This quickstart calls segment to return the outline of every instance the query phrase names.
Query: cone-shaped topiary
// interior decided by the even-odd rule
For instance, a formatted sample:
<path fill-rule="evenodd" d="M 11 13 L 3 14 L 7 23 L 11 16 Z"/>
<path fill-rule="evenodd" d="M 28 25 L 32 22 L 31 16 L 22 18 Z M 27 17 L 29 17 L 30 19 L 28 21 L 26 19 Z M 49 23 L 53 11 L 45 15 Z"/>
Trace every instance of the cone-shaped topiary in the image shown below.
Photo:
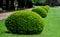
<path fill-rule="evenodd" d="M 34 8 L 31 10 L 37 13 L 42 17 L 45 18 L 47 16 L 47 12 L 44 8 L 38 7 Z"/>
<path fill-rule="evenodd" d="M 43 8 L 47 11 L 47 14 L 49 10 L 49 6 L 47 5 L 45 6 L 40 6 Z"/>
<path fill-rule="evenodd" d="M 48 11 L 50 6 L 49 5 L 44 6 L 47 7 Z"/>
<path fill-rule="evenodd" d="M 10 32 L 19 34 L 20 33 L 30 34 L 33 33 L 31 34 L 37 33 L 41 33 L 43 29 L 44 22 L 42 17 L 38 14 L 32 11 L 26 10 L 21 10 L 23 11 L 19 11 L 12 14 L 6 19 L 5 24 L 7 28 Z"/>

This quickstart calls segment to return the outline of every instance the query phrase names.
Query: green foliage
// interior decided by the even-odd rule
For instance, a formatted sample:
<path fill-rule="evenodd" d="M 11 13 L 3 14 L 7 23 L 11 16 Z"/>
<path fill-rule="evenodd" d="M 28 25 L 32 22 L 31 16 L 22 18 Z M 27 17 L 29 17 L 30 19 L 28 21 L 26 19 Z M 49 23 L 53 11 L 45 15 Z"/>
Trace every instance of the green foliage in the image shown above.
<path fill-rule="evenodd" d="M 40 6 L 43 8 L 47 11 L 47 14 L 49 10 L 49 6 L 47 5 L 45 6 Z"/>
<path fill-rule="evenodd" d="M 44 9 L 40 7 L 35 7 L 37 8 L 34 8 L 31 10 L 37 13 L 42 17 L 45 18 L 47 15 L 47 11 Z"/>
<path fill-rule="evenodd" d="M 27 1 L 32 2 L 33 4 L 34 0 L 20 0 L 26 2 Z"/>
<path fill-rule="evenodd" d="M 44 6 L 45 4 L 45 2 L 44 4 L 45 0 L 34 0 L 34 4 L 37 6 Z"/>
<path fill-rule="evenodd" d="M 49 7 L 51 6 L 47 5 L 46 6 L 49 11 Z"/>
<path fill-rule="evenodd" d="M 13 33 L 19 33 L 17 34 L 22 33 L 28 34 L 33 33 L 31 34 L 36 33 L 41 33 L 43 29 L 44 23 L 43 18 L 38 14 L 32 11 L 26 10 L 22 10 L 17 12 L 16 12 L 12 14 L 5 20 L 5 24 L 8 30 Z"/>
<path fill-rule="evenodd" d="M 34 0 L 35 3 L 44 3 L 45 0 Z"/>

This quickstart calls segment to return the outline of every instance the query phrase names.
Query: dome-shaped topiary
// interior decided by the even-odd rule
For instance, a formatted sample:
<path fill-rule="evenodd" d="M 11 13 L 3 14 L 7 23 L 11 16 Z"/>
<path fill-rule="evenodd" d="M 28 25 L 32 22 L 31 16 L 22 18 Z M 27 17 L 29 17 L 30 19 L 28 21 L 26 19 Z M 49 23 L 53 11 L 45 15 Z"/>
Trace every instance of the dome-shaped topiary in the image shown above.
<path fill-rule="evenodd" d="M 44 9 L 40 7 L 36 7 L 38 8 L 34 8 L 31 10 L 37 13 L 42 17 L 45 18 L 47 15 L 47 11 Z"/>
<path fill-rule="evenodd" d="M 42 17 L 38 14 L 32 11 L 26 10 L 21 10 L 23 11 L 19 11 L 12 14 L 6 19 L 5 24 L 7 28 L 10 32 L 19 34 L 20 33 L 30 34 L 30 33 L 34 34 L 35 33 L 41 33 L 43 29 L 44 22 Z"/>

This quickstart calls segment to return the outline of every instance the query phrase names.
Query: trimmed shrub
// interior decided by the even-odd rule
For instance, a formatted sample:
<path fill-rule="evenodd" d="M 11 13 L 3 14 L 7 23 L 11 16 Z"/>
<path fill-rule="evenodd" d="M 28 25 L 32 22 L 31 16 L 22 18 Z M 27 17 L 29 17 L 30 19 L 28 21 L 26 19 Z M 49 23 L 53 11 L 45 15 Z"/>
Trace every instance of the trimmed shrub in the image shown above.
<path fill-rule="evenodd" d="M 47 12 L 47 14 L 49 10 L 49 6 L 47 5 L 43 7 Z"/>
<path fill-rule="evenodd" d="M 43 18 L 38 14 L 32 11 L 26 10 L 21 10 L 23 11 L 18 11 L 12 14 L 6 19 L 5 24 L 9 32 L 19 34 L 21 33 L 28 34 L 41 33 L 43 29 L 44 23 Z"/>
<path fill-rule="evenodd" d="M 49 6 L 47 5 L 45 6 L 40 6 L 43 8 L 47 11 L 47 14 L 49 10 Z"/>
<path fill-rule="evenodd" d="M 35 7 L 37 8 L 34 8 L 31 10 L 37 13 L 42 17 L 45 18 L 47 15 L 47 11 L 44 9 L 40 7 Z"/>
<path fill-rule="evenodd" d="M 48 5 L 45 6 L 49 9 L 50 6 Z"/>

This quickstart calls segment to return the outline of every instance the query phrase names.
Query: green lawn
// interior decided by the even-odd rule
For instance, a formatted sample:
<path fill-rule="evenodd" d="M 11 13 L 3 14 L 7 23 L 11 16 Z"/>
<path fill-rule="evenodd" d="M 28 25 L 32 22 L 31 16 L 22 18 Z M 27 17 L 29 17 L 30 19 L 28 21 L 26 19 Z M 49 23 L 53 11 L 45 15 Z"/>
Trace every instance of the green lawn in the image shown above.
<path fill-rule="evenodd" d="M 60 37 L 60 9 L 58 8 L 50 8 L 48 15 L 45 19 L 44 17 L 45 23 L 45 24 L 43 32 L 41 34 L 33 35 L 24 35 L 20 34 L 20 35 L 17 34 L 5 33 L 7 30 L 4 23 L 6 21 L 4 20 L 0 21 L 0 37 Z"/>

